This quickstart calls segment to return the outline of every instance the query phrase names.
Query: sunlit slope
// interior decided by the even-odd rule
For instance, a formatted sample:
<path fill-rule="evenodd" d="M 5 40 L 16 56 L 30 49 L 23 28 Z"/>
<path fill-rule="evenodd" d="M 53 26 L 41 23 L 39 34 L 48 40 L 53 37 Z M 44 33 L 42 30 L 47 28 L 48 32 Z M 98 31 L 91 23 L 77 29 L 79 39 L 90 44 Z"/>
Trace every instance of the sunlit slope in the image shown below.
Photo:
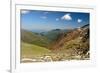
<path fill-rule="evenodd" d="M 32 58 L 45 55 L 51 51 L 47 49 L 46 48 L 35 45 L 22 42 L 21 45 L 21 52 L 22 58 Z"/>

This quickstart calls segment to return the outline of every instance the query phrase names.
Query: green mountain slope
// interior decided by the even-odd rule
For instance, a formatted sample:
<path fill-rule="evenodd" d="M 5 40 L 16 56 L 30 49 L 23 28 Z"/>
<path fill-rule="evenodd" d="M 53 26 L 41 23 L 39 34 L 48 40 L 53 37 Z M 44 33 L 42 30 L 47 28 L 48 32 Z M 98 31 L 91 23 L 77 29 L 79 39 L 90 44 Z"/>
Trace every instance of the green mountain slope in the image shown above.
<path fill-rule="evenodd" d="M 44 47 L 47 47 L 49 43 L 47 38 L 36 33 L 30 32 L 32 31 L 24 30 L 22 28 L 21 33 L 21 40 L 24 42 L 37 45 Z"/>

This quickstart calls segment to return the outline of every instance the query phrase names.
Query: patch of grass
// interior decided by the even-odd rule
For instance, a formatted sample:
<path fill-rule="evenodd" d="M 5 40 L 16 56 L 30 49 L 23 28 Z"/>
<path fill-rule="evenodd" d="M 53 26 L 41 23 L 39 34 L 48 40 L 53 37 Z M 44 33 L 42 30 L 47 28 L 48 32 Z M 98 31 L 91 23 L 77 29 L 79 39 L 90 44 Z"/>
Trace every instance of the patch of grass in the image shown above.
<path fill-rule="evenodd" d="M 22 42 L 21 45 L 21 58 L 32 58 L 45 55 L 46 54 L 50 52 L 51 51 L 46 48 L 35 45 Z"/>

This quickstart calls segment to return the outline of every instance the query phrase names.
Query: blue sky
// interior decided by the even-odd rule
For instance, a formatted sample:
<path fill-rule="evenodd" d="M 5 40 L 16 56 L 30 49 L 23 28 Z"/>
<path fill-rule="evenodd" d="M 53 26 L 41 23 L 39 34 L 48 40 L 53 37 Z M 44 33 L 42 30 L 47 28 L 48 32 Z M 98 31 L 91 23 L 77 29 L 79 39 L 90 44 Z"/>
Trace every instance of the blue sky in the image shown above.
<path fill-rule="evenodd" d="M 73 12 L 60 12 L 56 11 L 58 12 L 54 11 L 43 11 L 29 10 L 21 10 L 21 27 L 22 29 L 31 30 L 35 30 L 39 31 L 37 30 L 44 31 L 48 31 L 54 29 L 71 29 L 83 26 L 84 25 L 89 24 L 89 13 L 85 13 Z"/>

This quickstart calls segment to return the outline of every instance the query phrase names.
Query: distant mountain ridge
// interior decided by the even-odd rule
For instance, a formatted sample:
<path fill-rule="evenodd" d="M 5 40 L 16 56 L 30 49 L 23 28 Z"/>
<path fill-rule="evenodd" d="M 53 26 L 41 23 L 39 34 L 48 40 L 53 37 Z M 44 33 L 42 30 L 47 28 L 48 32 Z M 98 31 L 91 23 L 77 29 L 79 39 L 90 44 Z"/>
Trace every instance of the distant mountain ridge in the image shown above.
<path fill-rule="evenodd" d="M 51 42 L 56 40 L 59 35 L 63 33 L 66 33 L 71 30 L 62 29 L 64 30 L 60 29 L 53 29 L 53 30 L 46 32 L 39 33 L 42 35 L 48 38 Z"/>

